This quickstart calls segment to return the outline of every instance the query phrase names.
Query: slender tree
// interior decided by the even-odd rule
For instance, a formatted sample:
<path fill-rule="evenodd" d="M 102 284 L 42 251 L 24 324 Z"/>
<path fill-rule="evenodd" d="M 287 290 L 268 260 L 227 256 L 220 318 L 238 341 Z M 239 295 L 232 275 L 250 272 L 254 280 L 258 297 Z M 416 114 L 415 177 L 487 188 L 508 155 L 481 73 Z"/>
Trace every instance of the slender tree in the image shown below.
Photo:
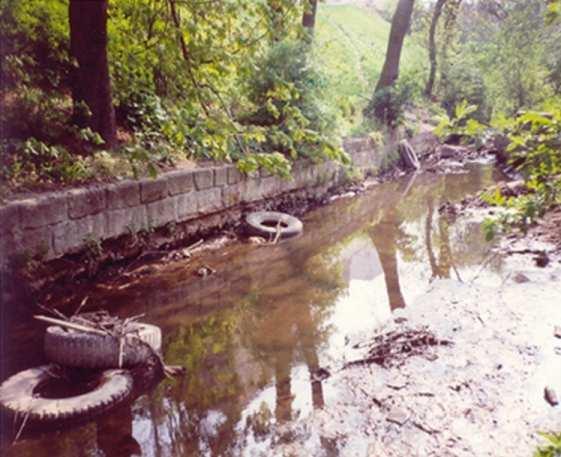
<path fill-rule="evenodd" d="M 105 147 L 112 148 L 116 142 L 116 124 L 114 107 L 112 101 L 112 95 L 107 53 L 107 16 L 108 0 L 70 0 L 69 13 L 71 53 L 77 64 L 72 79 L 72 95 L 75 109 L 74 117 L 78 125 L 88 126 L 94 131 L 99 133 L 105 141 Z M 86 114 L 82 106 L 84 102 L 91 113 Z"/>
<path fill-rule="evenodd" d="M 376 92 L 387 87 L 392 86 L 399 76 L 399 70 L 400 60 L 404 39 L 409 29 L 414 4 L 414 0 L 399 0 L 392 21 L 389 40 L 384 65 L 375 90 Z"/>
<path fill-rule="evenodd" d="M 425 91 L 425 95 L 430 98 L 432 95 L 436 75 L 437 63 L 437 59 L 436 42 L 435 38 L 438 21 L 442 13 L 442 10 L 447 0 L 437 0 L 433 13 L 430 26 L 429 35 L 429 54 L 430 68 L 429 77 L 426 84 Z"/>
<path fill-rule="evenodd" d="M 304 12 L 302 18 L 302 24 L 304 28 L 308 30 L 312 35 L 315 27 L 317 8 L 317 4 L 318 0 L 305 0 L 304 5 Z"/>

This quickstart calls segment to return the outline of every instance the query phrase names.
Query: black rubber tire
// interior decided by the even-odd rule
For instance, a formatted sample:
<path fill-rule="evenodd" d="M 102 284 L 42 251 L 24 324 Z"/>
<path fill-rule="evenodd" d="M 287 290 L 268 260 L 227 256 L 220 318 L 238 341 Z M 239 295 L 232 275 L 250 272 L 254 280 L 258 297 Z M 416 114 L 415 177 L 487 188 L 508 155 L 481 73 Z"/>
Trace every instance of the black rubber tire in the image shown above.
<path fill-rule="evenodd" d="M 133 391 L 133 378 L 127 370 L 106 370 L 101 372 L 97 386 L 87 393 L 71 397 L 56 399 L 43 397 L 37 393 L 38 388 L 52 377 L 60 367 L 50 364 L 22 371 L 9 378 L 0 385 L 0 406 L 4 411 L 22 418 L 28 416 L 28 420 L 35 422 L 50 423 L 72 420 L 90 420 L 109 411 L 125 402 L 130 398 Z"/>
<path fill-rule="evenodd" d="M 279 222 L 283 225 L 280 228 L 280 238 L 284 239 L 294 237 L 300 235 L 303 231 L 303 225 L 301 221 L 295 217 L 285 213 L 268 211 L 260 211 L 256 212 L 253 212 L 247 215 L 246 220 L 251 234 L 267 238 L 274 238 L 277 233 L 277 225 Z"/>
<path fill-rule="evenodd" d="M 105 336 L 89 333 L 68 331 L 58 326 L 51 326 L 46 329 L 44 340 L 44 347 L 46 356 L 49 361 L 68 367 L 85 368 L 119 368 L 119 340 L 111 336 Z M 122 367 L 127 368 L 143 363 L 150 357 L 152 351 L 145 345 L 140 343 L 131 335 L 124 340 Z M 153 328 L 157 329 L 159 337 L 152 335 L 154 340 L 150 341 L 150 335 L 139 335 L 140 340 L 150 345 L 157 353 L 161 348 L 161 334 L 159 328 L 142 323 L 142 330 Z"/>

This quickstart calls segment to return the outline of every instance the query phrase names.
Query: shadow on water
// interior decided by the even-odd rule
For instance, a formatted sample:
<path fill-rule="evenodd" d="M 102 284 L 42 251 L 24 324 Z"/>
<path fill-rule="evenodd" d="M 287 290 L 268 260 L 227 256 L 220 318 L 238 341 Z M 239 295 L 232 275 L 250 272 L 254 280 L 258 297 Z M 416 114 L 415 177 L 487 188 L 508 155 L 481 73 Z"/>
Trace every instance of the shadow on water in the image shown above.
<path fill-rule="evenodd" d="M 322 374 L 321 367 L 335 367 L 343 360 L 349 336 L 373 330 L 388 320 L 394 310 L 411 305 L 437 278 L 471 279 L 490 252 L 477 223 L 451 221 L 437 211 L 444 200 L 456 201 L 496 181 L 492 166 L 471 165 L 467 173 L 441 176 L 423 174 L 379 186 L 357 198 L 338 201 L 306 214 L 304 237 L 274 246 L 256 246 L 241 244 L 206 254 L 204 260 L 219 272 L 201 281 L 180 262 L 164 267 L 157 275 L 147 276 L 123 287 L 92 290 L 92 300 L 123 315 L 147 312 L 147 319 L 162 326 L 165 337 L 165 358 L 168 363 L 185 365 L 188 374 L 176 382 L 161 384 L 151 395 L 141 397 L 129 408 L 77 429 L 23 441 L 8 450 L 6 456 L 88 456 L 99 455 L 112 456 L 271 455 L 270 447 L 293 439 L 285 424 L 318 408 L 328 408 L 337 391 Z M 337 443 L 318 437 L 317 448 L 325 455 L 337 455 Z M 499 280 L 501 261 L 499 257 L 486 268 L 488 281 Z M 30 356 L 28 365 L 37 361 Z"/>

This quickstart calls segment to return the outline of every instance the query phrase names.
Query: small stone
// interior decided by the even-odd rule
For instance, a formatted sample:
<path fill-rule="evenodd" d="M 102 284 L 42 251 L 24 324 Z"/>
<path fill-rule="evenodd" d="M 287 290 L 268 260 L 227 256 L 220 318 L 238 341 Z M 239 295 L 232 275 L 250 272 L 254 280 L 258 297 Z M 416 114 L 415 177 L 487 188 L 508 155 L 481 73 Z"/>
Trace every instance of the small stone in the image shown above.
<path fill-rule="evenodd" d="M 197 275 L 203 278 L 205 278 L 217 272 L 216 271 L 216 270 L 211 267 L 207 265 L 204 265 L 197 270 Z"/>
<path fill-rule="evenodd" d="M 248 241 L 250 244 L 259 245 L 265 244 L 267 242 L 264 238 L 256 236 L 253 236 L 248 238 Z"/>
<path fill-rule="evenodd" d="M 544 397 L 547 402 L 552 406 L 556 406 L 559 404 L 559 400 L 557 395 L 555 391 L 550 387 L 546 387 L 544 390 Z"/>
<path fill-rule="evenodd" d="M 554 336 L 561 339 L 561 326 L 555 326 L 554 329 Z"/>
<path fill-rule="evenodd" d="M 410 415 L 408 411 L 403 409 L 397 408 L 393 408 L 389 413 L 386 418 L 388 421 L 396 424 L 401 426 L 405 424 L 409 421 Z"/>
<path fill-rule="evenodd" d="M 331 373 L 326 369 L 321 367 L 311 373 L 311 379 L 313 382 L 322 381 L 330 377 Z"/>
<path fill-rule="evenodd" d="M 543 252 L 539 254 L 534 259 L 535 262 L 538 267 L 543 268 L 545 267 L 549 264 L 550 260 L 548 255 L 544 252 Z"/>
<path fill-rule="evenodd" d="M 530 280 L 524 273 L 518 272 L 513 278 L 514 282 L 521 284 L 521 283 L 525 283 L 530 282 Z"/>

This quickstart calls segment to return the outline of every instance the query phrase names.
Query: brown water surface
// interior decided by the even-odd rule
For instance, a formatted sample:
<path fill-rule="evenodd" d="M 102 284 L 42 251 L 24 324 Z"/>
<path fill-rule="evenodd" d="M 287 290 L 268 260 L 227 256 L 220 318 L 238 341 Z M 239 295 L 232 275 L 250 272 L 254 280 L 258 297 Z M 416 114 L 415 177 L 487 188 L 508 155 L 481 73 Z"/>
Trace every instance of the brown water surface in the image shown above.
<path fill-rule="evenodd" d="M 317 369 L 337 370 L 342 364 L 349 339 L 358 333 L 371 331 L 425 292 L 436 278 L 451 278 L 466 281 L 478 274 L 490 250 L 477 223 L 455 222 L 439 214 L 438 208 L 445 200 L 456 201 L 494 182 L 498 178 L 490 165 L 470 164 L 464 174 L 408 176 L 398 182 L 381 184 L 360 197 L 338 200 L 304 216 L 305 234 L 300 238 L 269 247 L 239 243 L 204 255 L 204 262 L 218 271 L 206 279 L 196 277 L 186 263 L 174 262 L 157 273 L 94 295 L 99 304 L 122 315 L 146 313 L 146 320 L 163 327 L 166 363 L 184 365 L 188 373 L 183 379 L 162 383 L 152 394 L 139 398 L 134 404 L 103 419 L 72 430 L 26 439 L 5 451 L 7 456 L 29 457 L 112 456 L 246 456 L 274 455 L 270 448 L 291 436 L 283 432 L 282 424 L 305 414 L 314 408 L 328 408 L 338 390 Z M 31 324 L 20 323 L 15 326 L 6 357 L 9 372 L 42 363 L 39 336 L 30 337 Z M 500 281 L 501 258 L 496 258 L 486 266 L 480 279 L 490 282 Z M 332 443 L 322 441 L 324 455 L 338 455 Z"/>

